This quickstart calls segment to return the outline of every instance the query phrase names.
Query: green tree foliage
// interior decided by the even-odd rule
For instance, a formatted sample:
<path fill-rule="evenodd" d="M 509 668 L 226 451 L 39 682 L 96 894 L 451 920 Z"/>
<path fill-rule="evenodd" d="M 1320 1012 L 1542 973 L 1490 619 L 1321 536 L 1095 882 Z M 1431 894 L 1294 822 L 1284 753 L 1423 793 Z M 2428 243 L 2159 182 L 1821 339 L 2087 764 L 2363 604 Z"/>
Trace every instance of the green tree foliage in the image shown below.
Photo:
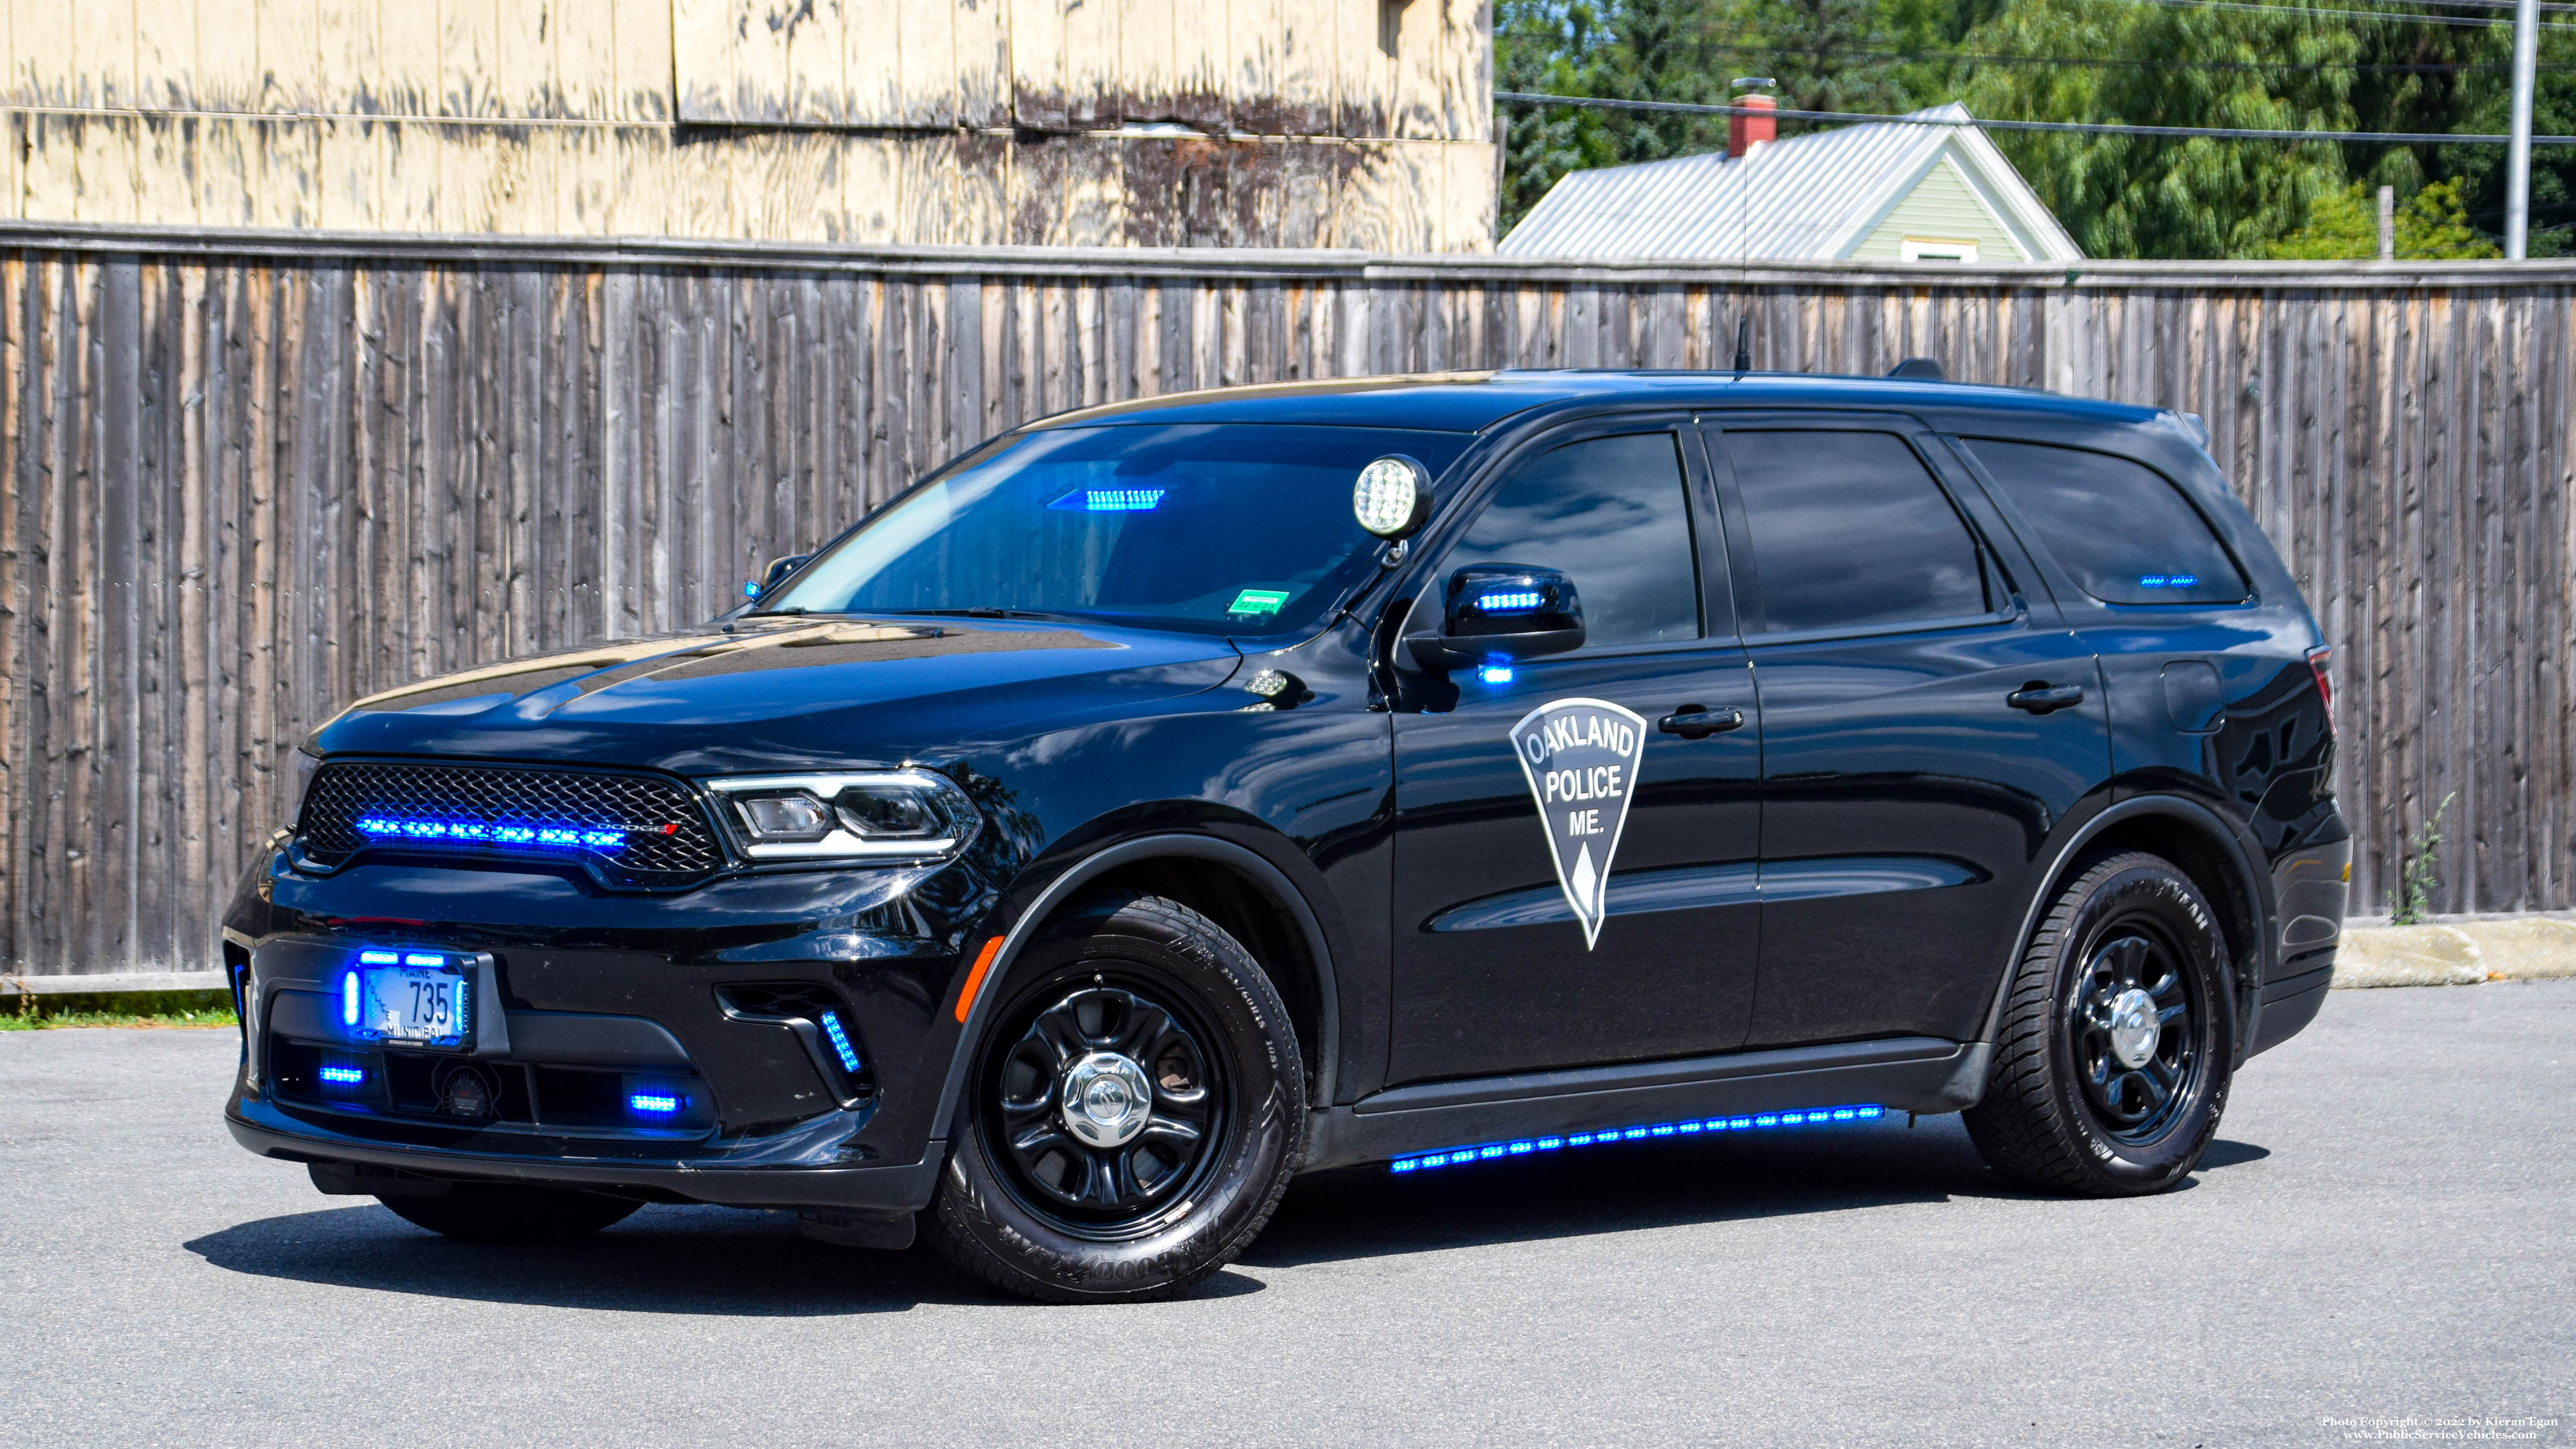
<path fill-rule="evenodd" d="M 2393 244 L 2397 260 L 2489 259 L 2501 256 L 2501 247 L 2469 225 L 2460 182 L 2433 182 L 2395 207 Z M 2319 195 L 2311 205 L 2308 224 L 2271 244 L 2269 256 L 2285 260 L 2371 260 L 2379 254 L 2376 192 L 2367 182 L 2356 181 L 2343 190 Z"/>
<path fill-rule="evenodd" d="M 2274 238 L 2303 225 L 2313 199 L 2344 184 L 2339 148 L 2329 146 L 2032 133 L 1999 133 L 1996 140 L 2090 256 L 2186 258 L 2256 255 Z M 2101 119 L 2133 124 L 2281 129 L 2351 129 L 2350 70 L 1988 66 L 1975 69 L 1962 95 L 1975 115 L 2000 119 Z M 2290 12 L 2279 16 L 2091 0 L 2036 0 L 2015 6 L 1967 37 L 1973 53 L 2085 57 L 2167 57 L 2232 63 L 2351 63 L 2361 50 L 2352 31 Z"/>
<path fill-rule="evenodd" d="M 1498 76 L 1502 89 L 1636 99 L 1724 101 L 1733 75 L 1776 76 L 1784 107 L 1889 113 L 1962 100 L 1980 117 L 2251 128 L 2493 133 L 2505 130 L 2510 29 L 2415 23 L 2422 11 L 2385 6 L 2385 20 L 2306 12 L 2370 9 L 2375 0 L 2266 0 L 2284 13 L 2170 7 L 2133 0 L 1498 0 Z M 1994 137 L 2089 254 L 2108 257 L 2262 257 L 2283 246 L 2331 246 L 2355 181 L 2438 202 L 2444 221 L 2424 223 L 2422 246 L 2473 256 L 2475 239 L 2432 240 L 2444 225 L 2493 238 L 2502 226 L 2503 147 L 2487 145 L 2315 144 L 2001 133 Z M 1723 147 L 1724 119 L 1507 107 L 1506 227 L 1569 169 L 1652 160 Z M 2576 214 L 2576 147 L 2535 151 L 2533 254 L 2566 250 Z M 2576 133 L 2576 22 L 2563 33 L 2544 29 L 2537 131 Z M 2026 57 L 2093 64 L 2013 63 Z"/>

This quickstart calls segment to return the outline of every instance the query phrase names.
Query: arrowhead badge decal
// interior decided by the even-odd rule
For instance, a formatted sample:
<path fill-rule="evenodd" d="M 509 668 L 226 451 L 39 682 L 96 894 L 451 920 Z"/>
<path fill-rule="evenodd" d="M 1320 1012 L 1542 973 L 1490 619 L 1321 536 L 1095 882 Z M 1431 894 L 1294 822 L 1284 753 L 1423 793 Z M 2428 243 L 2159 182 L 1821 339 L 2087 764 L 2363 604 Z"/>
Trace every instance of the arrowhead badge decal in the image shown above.
<path fill-rule="evenodd" d="M 1583 697 L 1549 701 L 1514 724 L 1509 735 L 1539 810 L 1561 888 L 1585 933 L 1588 951 L 1595 944 L 1605 913 L 1607 882 L 1628 810 L 1644 747 L 1645 720 L 1619 705 Z"/>

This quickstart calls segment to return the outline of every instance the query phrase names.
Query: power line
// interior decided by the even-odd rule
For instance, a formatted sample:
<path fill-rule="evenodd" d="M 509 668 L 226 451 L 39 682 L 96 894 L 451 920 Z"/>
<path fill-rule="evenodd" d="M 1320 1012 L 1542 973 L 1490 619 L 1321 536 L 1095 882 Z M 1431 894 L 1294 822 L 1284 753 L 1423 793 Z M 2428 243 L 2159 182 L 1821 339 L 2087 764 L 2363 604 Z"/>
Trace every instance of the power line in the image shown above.
<path fill-rule="evenodd" d="M 2509 71 L 2508 62 L 2401 63 L 2321 62 L 2246 62 L 2194 61 L 2159 58 L 2114 58 L 2023 56 L 1933 52 L 1892 52 L 1826 47 L 1720 45 L 1710 48 L 1726 54 L 1749 56 L 1834 57 L 1913 64 L 1956 62 L 1970 64 L 2027 65 L 2078 68 L 2184 69 L 2259 72 L 2287 70 L 2372 73 L 2441 74 Z M 2554 72 L 2576 70 L 2576 66 L 2541 66 L 2542 70 Z"/>
<path fill-rule="evenodd" d="M 2096 123 L 1937 118 L 1921 116 L 1628 100 L 1497 91 L 1493 99 L 1504 103 L 1686 114 L 1769 117 L 1780 120 L 1978 128 L 1992 130 L 2139 136 L 2161 138 L 2405 144 L 2506 144 L 2510 138 L 2502 135 L 2188 127 Z M 2576 146 L 2576 135 L 2531 137 L 2533 145 Z"/>
<path fill-rule="evenodd" d="M 2516 7 L 2516 0 L 2376 0 L 2383 4 L 2430 7 L 2439 6 L 2510 11 Z M 2576 11 L 2576 3 L 2559 3 L 2555 0 L 2542 0 L 2534 7 L 2540 12 L 2561 12 Z"/>
<path fill-rule="evenodd" d="M 2512 19 L 2311 8 L 2302 6 L 2255 3 L 2250 0 L 2119 0 L 2119 3 L 2151 4 L 2182 9 L 2252 12 L 2313 18 L 2337 18 L 2478 28 L 2511 27 Z M 2542 31 L 2576 31 L 2576 24 L 2540 25 Z"/>

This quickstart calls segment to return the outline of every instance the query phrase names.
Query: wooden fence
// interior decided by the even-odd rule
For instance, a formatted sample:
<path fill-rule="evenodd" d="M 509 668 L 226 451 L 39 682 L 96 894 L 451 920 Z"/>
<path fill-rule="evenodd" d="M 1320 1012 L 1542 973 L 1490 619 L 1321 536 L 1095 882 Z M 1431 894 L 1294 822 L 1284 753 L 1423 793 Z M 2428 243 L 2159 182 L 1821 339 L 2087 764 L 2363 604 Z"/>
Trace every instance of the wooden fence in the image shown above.
<path fill-rule="evenodd" d="M 2336 646 L 2344 809 L 2359 837 L 2355 911 L 2383 909 L 2407 838 L 2446 796 L 2436 910 L 2576 907 L 2576 724 L 2571 724 L 2571 565 L 2576 565 L 2576 268 L 2546 263 L 2402 267 L 2091 264 L 2063 269 L 1671 268 L 1308 252 L 1092 252 L 452 241 L 302 233 L 186 234 L 17 224 L 0 232 L 0 968 L 49 975 L 205 967 L 216 908 L 259 841 L 291 811 L 293 743 L 343 701 L 414 677 L 605 634 L 666 630 L 722 610 L 761 560 L 814 542 L 984 435 L 1066 407 L 1193 387 L 1382 372 L 1513 366 L 1725 366 L 1748 309 L 1757 367 L 1870 374 L 1927 354 L 1958 376 L 2189 409 L 2207 418 L 2219 458 L 2300 577 Z"/>

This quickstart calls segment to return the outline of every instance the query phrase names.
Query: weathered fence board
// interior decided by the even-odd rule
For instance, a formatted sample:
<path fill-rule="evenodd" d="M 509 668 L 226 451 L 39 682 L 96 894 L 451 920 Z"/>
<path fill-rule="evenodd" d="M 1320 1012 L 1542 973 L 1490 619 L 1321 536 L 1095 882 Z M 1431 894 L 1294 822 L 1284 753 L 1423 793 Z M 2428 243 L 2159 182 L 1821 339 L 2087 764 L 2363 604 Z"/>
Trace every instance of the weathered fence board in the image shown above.
<path fill-rule="evenodd" d="M 992 431 L 1063 408 L 1195 386 L 1492 366 L 1728 366 L 1739 315 L 1752 314 L 1757 367 L 1868 374 L 1928 354 L 1955 375 L 2198 411 L 2243 497 L 2298 571 L 2336 646 L 2345 811 L 2359 835 L 2355 909 L 2377 910 L 2397 881 L 2402 843 L 2448 794 L 2437 910 L 2576 907 L 2576 703 L 2569 680 L 2576 529 L 2576 267 L 2090 267 L 1952 272 L 1836 267 L 1674 268 L 1323 253 L 950 251 L 418 240 L 321 234 L 196 235 L 18 226 L 0 235 L 0 969 L 62 974 L 205 967 L 217 901 L 291 803 L 293 742 L 350 697 L 508 653 L 686 625 L 725 607 L 763 559 L 813 543 Z"/>

